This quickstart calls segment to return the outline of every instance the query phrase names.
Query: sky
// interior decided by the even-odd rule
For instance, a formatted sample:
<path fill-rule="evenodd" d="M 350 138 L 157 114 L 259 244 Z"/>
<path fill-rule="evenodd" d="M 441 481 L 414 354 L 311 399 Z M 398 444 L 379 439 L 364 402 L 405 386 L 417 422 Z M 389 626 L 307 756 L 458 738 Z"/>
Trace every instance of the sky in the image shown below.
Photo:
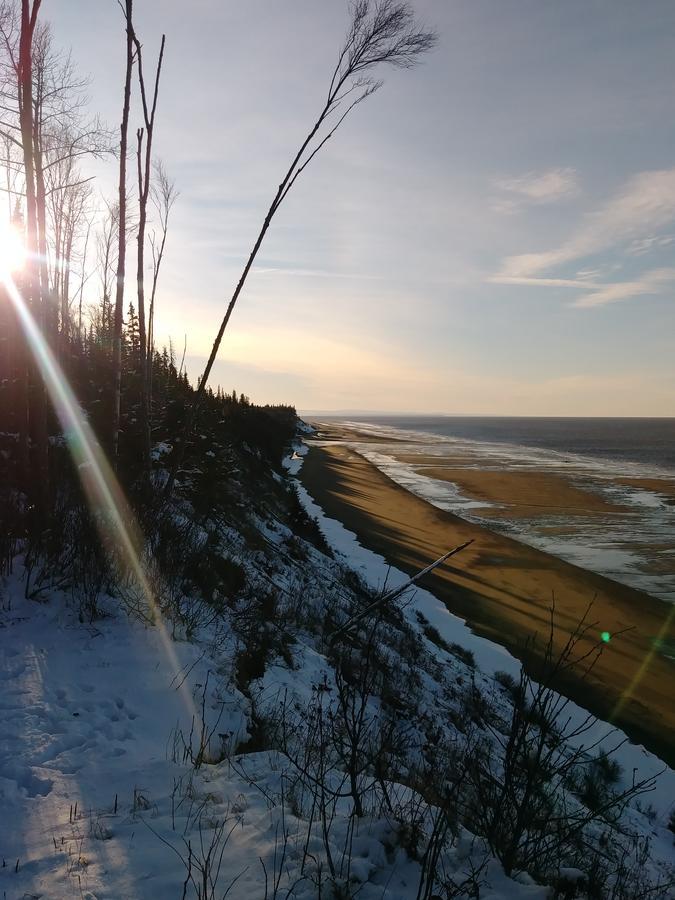
<path fill-rule="evenodd" d="M 299 409 L 501 415 L 675 415 L 675 5 L 669 0 L 565 0 L 414 0 L 418 19 L 438 31 L 438 46 L 411 71 L 384 70 L 382 89 L 358 107 L 304 173 L 274 220 L 224 339 L 211 381 L 265 403 L 291 402 Z M 135 18 L 147 65 L 165 31 L 166 57 L 157 115 L 156 148 L 181 193 L 172 215 L 158 302 L 157 340 L 173 342 L 180 357 L 185 340 L 188 372 L 196 379 L 280 179 L 320 108 L 349 19 L 346 0 L 190 0 L 135 0 Z M 90 82 L 91 108 L 119 128 L 125 48 L 121 12 L 114 0 L 43 0 L 42 14 Z M 102 196 L 115 193 L 113 161 L 101 168 L 97 189 Z"/>

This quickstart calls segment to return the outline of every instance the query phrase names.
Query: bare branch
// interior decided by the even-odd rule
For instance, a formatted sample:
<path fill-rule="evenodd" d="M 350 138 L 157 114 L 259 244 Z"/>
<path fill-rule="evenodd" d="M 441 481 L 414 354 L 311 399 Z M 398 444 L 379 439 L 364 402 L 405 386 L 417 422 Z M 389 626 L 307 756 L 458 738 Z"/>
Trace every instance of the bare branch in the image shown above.
<path fill-rule="evenodd" d="M 351 19 L 349 28 L 331 75 L 326 99 L 312 127 L 301 144 L 277 189 L 259 233 L 227 307 L 187 417 L 183 436 L 175 452 L 171 471 L 165 487 L 165 495 L 171 492 L 177 471 L 182 462 L 189 436 L 227 325 L 273 218 L 279 207 L 299 177 L 357 105 L 377 91 L 383 82 L 372 74 L 379 65 L 384 64 L 399 68 L 410 68 L 437 42 L 436 33 L 417 27 L 412 10 L 408 3 L 391 0 L 355 0 L 351 4 Z M 359 94 L 332 126 L 326 123 L 349 95 L 357 90 Z"/>

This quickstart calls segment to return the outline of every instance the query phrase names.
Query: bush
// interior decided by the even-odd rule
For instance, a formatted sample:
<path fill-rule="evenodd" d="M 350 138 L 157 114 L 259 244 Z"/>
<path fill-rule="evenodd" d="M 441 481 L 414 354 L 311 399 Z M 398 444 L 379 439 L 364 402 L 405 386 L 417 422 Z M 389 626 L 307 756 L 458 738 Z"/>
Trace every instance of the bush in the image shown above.
<path fill-rule="evenodd" d="M 621 770 L 605 751 L 589 762 L 587 753 L 599 743 L 583 748 L 584 737 L 590 733 L 596 720 L 590 715 L 576 724 L 566 711 L 570 701 L 556 691 L 558 673 L 574 665 L 582 666 L 589 654 L 582 649 L 590 628 L 584 618 L 561 651 L 554 651 L 552 624 L 536 683 L 522 668 L 519 684 L 515 688 L 510 721 L 494 723 L 486 717 L 469 742 L 462 782 L 464 819 L 471 830 L 484 836 L 509 877 L 516 871 L 525 871 L 544 882 L 556 873 L 562 860 L 583 862 L 582 848 L 591 824 L 613 828 L 613 822 L 628 802 L 654 789 L 654 778 L 635 781 L 622 791 L 610 792 L 608 781 L 619 779 Z M 569 802 L 565 790 L 579 772 L 583 773 L 577 792 L 586 808 Z"/>
<path fill-rule="evenodd" d="M 618 784 L 623 771 L 621 766 L 617 760 L 612 758 L 607 753 L 602 753 L 591 763 L 606 786 Z"/>
<path fill-rule="evenodd" d="M 449 651 L 458 658 L 466 665 L 471 668 L 475 668 L 476 666 L 475 658 L 473 652 L 456 643 L 451 643 L 449 646 Z"/>
<path fill-rule="evenodd" d="M 506 672 L 499 670 L 494 673 L 494 680 L 512 696 L 516 694 L 518 685 L 516 680 L 513 676 Z"/>
<path fill-rule="evenodd" d="M 452 648 L 435 627 L 429 623 L 425 616 L 421 612 L 417 611 L 416 614 L 417 619 L 422 628 L 423 633 L 428 640 L 436 646 L 448 653 L 453 653 Z"/>

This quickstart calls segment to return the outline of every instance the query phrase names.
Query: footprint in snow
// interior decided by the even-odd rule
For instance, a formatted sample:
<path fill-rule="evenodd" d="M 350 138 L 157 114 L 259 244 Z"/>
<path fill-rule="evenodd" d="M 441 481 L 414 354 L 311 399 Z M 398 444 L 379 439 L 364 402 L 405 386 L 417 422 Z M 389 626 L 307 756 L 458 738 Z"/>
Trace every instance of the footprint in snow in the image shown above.
<path fill-rule="evenodd" d="M 3 777 L 15 781 L 19 789 L 25 792 L 26 796 L 31 798 L 47 796 L 51 792 L 54 783 L 52 779 L 39 777 L 29 768 L 25 766 L 17 766 L 13 767 L 8 767 L 2 774 Z"/>

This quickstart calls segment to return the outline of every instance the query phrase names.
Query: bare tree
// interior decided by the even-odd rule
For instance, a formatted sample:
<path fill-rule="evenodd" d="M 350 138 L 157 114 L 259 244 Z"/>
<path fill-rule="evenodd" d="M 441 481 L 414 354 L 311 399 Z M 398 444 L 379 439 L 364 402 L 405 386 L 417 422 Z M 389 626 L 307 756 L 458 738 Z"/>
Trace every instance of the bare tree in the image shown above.
<path fill-rule="evenodd" d="M 50 205 L 53 218 L 58 227 L 54 233 L 54 264 L 53 287 L 56 302 L 59 308 L 60 327 L 59 332 L 59 351 L 63 354 L 73 332 L 70 310 L 71 276 L 73 265 L 76 259 L 76 247 L 83 229 L 85 234 L 82 263 L 86 260 L 87 242 L 90 223 L 88 218 L 91 196 L 91 187 L 87 182 L 76 184 L 66 184 L 53 195 L 57 199 Z M 81 287 L 85 276 L 81 275 Z M 79 334 L 81 320 L 77 329 Z"/>
<path fill-rule="evenodd" d="M 77 336 L 78 344 L 81 349 L 82 343 L 82 310 L 84 288 L 88 280 L 94 275 L 94 270 L 87 271 L 87 262 L 89 245 L 94 218 L 92 213 L 86 220 L 86 228 L 82 253 L 81 266 L 80 281 L 78 289 L 75 295 L 74 302 L 77 301 L 78 305 Z"/>
<path fill-rule="evenodd" d="M 0 32 L 2 39 L 2 52 L 0 56 L 0 126 L 4 148 L 3 161 L 6 171 L 5 188 L 8 198 L 8 217 L 21 233 L 24 229 L 24 218 L 21 208 L 21 201 L 25 194 L 23 188 L 23 150 L 19 117 L 19 49 L 21 22 L 16 5 L 4 2 L 0 6 Z M 8 312 L 6 340 L 7 353 L 5 358 L 6 372 L 13 382 L 15 415 L 13 426 L 18 434 L 18 452 L 17 465 L 20 483 L 27 487 L 30 481 L 29 439 L 32 411 L 29 405 L 29 354 L 18 319 L 7 302 L 3 305 Z"/>
<path fill-rule="evenodd" d="M 86 81 L 78 78 L 70 56 L 53 50 L 50 27 L 37 21 L 41 3 L 36 0 L 32 3 L 4 4 L 0 10 L 0 30 L 3 54 L 0 66 L 1 132 L 5 148 L 6 178 L 8 199 L 24 203 L 28 261 L 20 279 L 20 286 L 39 326 L 55 349 L 61 324 L 62 345 L 69 331 L 69 273 L 80 222 L 89 197 L 88 180 L 80 175 L 76 159 L 84 154 L 100 154 L 109 148 L 109 141 L 97 118 L 85 122 L 81 113 L 88 101 L 83 92 Z M 40 503 L 46 502 L 48 466 L 47 414 L 44 386 L 26 347 L 25 360 L 30 388 L 29 430 L 33 439 L 34 459 L 38 477 L 30 480 L 40 487 Z"/>
<path fill-rule="evenodd" d="M 148 404 L 150 412 L 152 407 L 152 364 L 154 348 L 154 318 L 156 294 L 161 266 L 163 259 L 168 229 L 169 214 L 178 196 L 175 184 L 169 177 L 161 161 L 156 159 L 154 167 L 154 180 L 151 186 L 151 198 L 159 224 L 160 232 L 159 236 L 153 231 L 150 236 L 150 242 L 153 272 L 151 294 L 149 308 L 146 358 L 148 394 Z"/>
<path fill-rule="evenodd" d="M 2 149 L 2 167 L 5 173 L 4 184 L 0 189 L 7 194 L 7 218 L 11 219 L 15 212 L 16 204 L 23 196 L 23 191 L 20 177 L 22 170 L 18 150 L 10 135 L 4 132 L 0 136 L 0 145 Z"/>
<path fill-rule="evenodd" d="M 36 203 L 38 263 L 43 323 L 46 335 L 55 348 L 60 324 L 67 332 L 69 325 L 67 318 L 68 297 L 64 301 L 62 291 L 69 281 L 69 261 L 78 227 L 73 228 L 73 215 L 88 197 L 87 183 L 93 179 L 81 176 L 77 162 L 84 155 L 100 156 L 110 151 L 112 138 L 97 118 L 85 118 L 84 113 L 89 100 L 84 92 L 88 82 L 77 75 L 71 56 L 54 48 L 50 25 L 36 22 L 31 44 L 32 64 L 32 148 Z M 21 177 L 26 184 L 21 137 L 21 160 L 11 150 L 20 131 L 21 96 L 11 89 L 12 73 L 16 85 L 19 74 L 17 24 L 12 5 L 4 5 L 0 24 L 5 50 L 3 64 L 0 68 L 0 88 L 3 116 L 0 129 L 6 148 L 5 163 L 8 196 L 24 197 L 31 204 L 26 191 L 19 186 Z"/>
<path fill-rule="evenodd" d="M 122 117 L 120 128 L 120 153 L 118 199 L 118 249 L 113 334 L 113 398 L 112 421 L 112 447 L 113 459 L 117 458 L 120 426 L 120 419 L 123 311 L 126 258 L 126 174 L 128 139 L 128 128 L 131 92 L 131 82 L 134 52 L 134 38 L 132 20 L 133 0 L 124 0 L 124 6 L 119 0 L 124 13 L 126 26 L 126 63 Z"/>
<path fill-rule="evenodd" d="M 331 76 L 325 101 L 312 127 L 301 144 L 279 185 L 247 261 L 227 307 L 187 417 L 183 435 L 174 457 L 172 468 L 164 492 L 170 494 L 189 439 L 204 392 L 224 334 L 238 299 L 274 216 L 302 173 L 355 107 L 378 90 L 384 82 L 374 77 L 374 72 L 384 64 L 399 68 L 412 68 L 420 57 L 435 45 L 437 38 L 435 32 L 419 28 L 409 3 L 395 0 L 351 0 L 351 23 Z"/>
<path fill-rule="evenodd" d="M 0 32 L 2 39 L 2 54 L 0 58 L 0 128 L 4 140 L 13 146 L 14 153 L 6 153 L 7 168 L 15 173 L 22 173 L 23 161 L 23 149 L 21 139 L 21 126 L 19 120 L 19 48 L 21 28 L 21 18 L 16 4 L 4 0 L 0 5 Z"/>
<path fill-rule="evenodd" d="M 112 300 L 117 268 L 117 261 L 115 255 L 115 248 L 118 243 L 119 210 L 116 204 L 104 201 L 105 209 L 96 236 L 96 269 L 100 276 L 102 298 L 101 325 L 102 331 L 112 336 L 113 313 Z"/>
<path fill-rule="evenodd" d="M 28 302 L 39 325 L 44 328 L 44 307 L 41 295 L 40 275 L 37 259 L 39 246 L 38 231 L 38 212 L 35 159 L 33 89 L 33 42 L 41 0 L 22 0 L 17 73 L 19 117 L 26 192 L 26 235 L 28 258 L 25 274 L 25 286 Z M 32 428 L 35 441 L 35 457 L 38 479 L 38 498 L 43 509 L 46 505 L 49 476 L 45 389 L 34 369 L 33 378 L 35 388 L 32 406 Z"/>
<path fill-rule="evenodd" d="M 35 36 L 35 115 L 36 175 L 38 187 L 38 213 L 41 225 L 41 257 L 45 270 L 43 275 L 44 287 L 51 316 L 51 335 L 62 353 L 72 332 L 70 317 L 70 276 L 84 224 L 90 212 L 92 176 L 83 176 L 78 165 L 83 156 L 102 157 L 112 151 L 113 135 L 96 116 L 90 117 L 85 114 L 90 98 L 85 94 L 89 79 L 79 77 L 70 54 L 54 48 L 50 25 L 42 25 Z M 46 272 L 51 262 L 51 273 Z"/>
<path fill-rule="evenodd" d="M 139 218 L 137 236 L 137 283 L 140 344 L 141 394 L 143 430 L 143 447 L 144 467 L 148 470 L 150 462 L 150 416 L 147 356 L 147 346 L 144 279 L 145 275 L 145 244 L 147 220 L 147 210 L 152 170 L 152 148 L 160 79 L 165 45 L 165 35 L 162 36 L 158 60 L 156 68 L 152 97 L 150 103 L 147 95 L 143 69 L 142 45 L 134 31 L 133 38 L 136 51 L 138 78 L 143 112 L 144 128 L 137 129 L 137 168 L 139 207 Z"/>

